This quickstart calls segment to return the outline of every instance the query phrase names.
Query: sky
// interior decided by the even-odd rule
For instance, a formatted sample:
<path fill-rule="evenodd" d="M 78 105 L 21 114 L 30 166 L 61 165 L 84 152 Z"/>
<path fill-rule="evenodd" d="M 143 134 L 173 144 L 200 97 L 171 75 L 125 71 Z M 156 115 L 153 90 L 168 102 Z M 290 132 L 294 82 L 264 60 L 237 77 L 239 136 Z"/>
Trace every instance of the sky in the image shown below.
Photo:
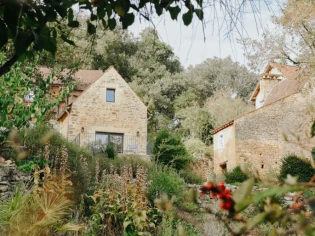
<path fill-rule="evenodd" d="M 181 16 L 178 17 L 178 21 L 172 21 L 168 13 L 163 17 L 153 19 L 151 23 L 144 20 L 140 22 L 138 17 L 134 24 L 128 29 L 136 36 L 144 29 L 150 26 L 156 28 L 160 38 L 164 42 L 170 45 L 181 62 L 186 68 L 190 65 L 196 65 L 208 58 L 217 57 L 224 58 L 230 56 L 234 61 L 238 61 L 241 65 L 246 65 L 246 59 L 244 56 L 244 50 L 242 45 L 237 43 L 237 39 L 249 37 L 253 39 L 257 39 L 260 38 L 264 28 L 268 27 L 272 27 L 271 16 L 279 14 L 279 4 L 274 1 L 270 0 L 270 5 L 261 4 L 259 7 L 259 11 L 254 14 L 252 8 L 247 6 L 245 9 L 246 13 L 241 21 L 243 26 L 242 28 L 240 22 L 235 30 L 226 36 L 227 31 L 224 27 L 219 30 L 219 25 L 224 25 L 224 13 L 217 7 L 217 12 L 218 20 L 214 21 L 213 20 L 211 9 L 206 9 L 205 14 L 205 21 L 208 22 L 203 25 L 194 15 L 193 21 L 190 26 L 185 26 L 182 21 Z"/>

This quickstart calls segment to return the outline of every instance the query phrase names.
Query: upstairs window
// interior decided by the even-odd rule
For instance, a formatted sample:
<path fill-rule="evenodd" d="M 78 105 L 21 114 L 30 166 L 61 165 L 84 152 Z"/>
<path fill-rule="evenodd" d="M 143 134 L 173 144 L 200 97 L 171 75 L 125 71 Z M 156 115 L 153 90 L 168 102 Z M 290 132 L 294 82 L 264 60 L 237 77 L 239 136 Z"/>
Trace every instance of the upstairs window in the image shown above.
<path fill-rule="evenodd" d="M 113 102 L 114 104 L 115 100 L 115 89 L 107 89 L 106 92 L 106 102 Z"/>

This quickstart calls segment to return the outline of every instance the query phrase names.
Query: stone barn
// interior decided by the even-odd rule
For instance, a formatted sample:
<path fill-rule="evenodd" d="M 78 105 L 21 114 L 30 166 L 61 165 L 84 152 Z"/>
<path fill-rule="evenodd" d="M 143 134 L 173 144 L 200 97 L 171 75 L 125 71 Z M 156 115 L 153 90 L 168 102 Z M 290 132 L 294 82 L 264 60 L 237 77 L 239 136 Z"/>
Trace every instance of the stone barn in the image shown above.
<path fill-rule="evenodd" d="M 274 63 L 270 63 L 261 76 L 258 84 L 250 99 L 255 105 L 255 110 L 251 112 L 218 127 L 211 132 L 214 138 L 214 150 L 213 167 L 216 174 L 231 170 L 242 163 L 248 163 L 260 172 L 262 175 L 279 168 L 282 158 L 289 154 L 294 153 L 309 158 L 311 149 L 315 146 L 314 140 L 310 136 L 310 130 L 315 117 L 314 105 L 315 97 L 314 82 L 309 69 L 302 69 L 292 66 L 282 65 Z"/>

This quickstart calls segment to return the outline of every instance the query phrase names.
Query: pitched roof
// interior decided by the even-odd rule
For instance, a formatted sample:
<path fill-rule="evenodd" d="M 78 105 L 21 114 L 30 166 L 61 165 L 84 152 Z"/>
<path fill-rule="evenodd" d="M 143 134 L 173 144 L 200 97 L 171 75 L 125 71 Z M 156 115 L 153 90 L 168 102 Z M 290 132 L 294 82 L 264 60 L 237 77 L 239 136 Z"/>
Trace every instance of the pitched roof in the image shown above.
<path fill-rule="evenodd" d="M 234 124 L 234 120 L 232 120 L 218 127 L 210 132 L 212 135 L 213 135 L 226 128 Z"/>
<path fill-rule="evenodd" d="M 265 73 L 261 74 L 262 78 L 270 72 L 272 68 L 277 68 L 285 78 L 277 83 L 273 89 L 272 89 L 263 106 L 269 105 L 282 99 L 286 97 L 294 94 L 299 92 L 302 88 L 309 78 L 310 74 L 312 70 L 311 68 L 300 68 L 293 66 L 283 65 L 275 63 L 269 63 L 265 70 Z M 211 131 L 211 134 L 214 134 L 230 126 L 234 123 L 234 120 L 222 125 Z M 258 83 L 249 101 L 255 101 L 256 97 L 260 90 L 260 83 Z M 277 79 L 277 76 L 273 74 L 268 74 L 272 76 L 267 79 Z M 254 112 L 256 111 L 251 111 Z"/>
<path fill-rule="evenodd" d="M 294 76 L 296 76 L 294 78 L 292 73 L 291 75 L 292 77 L 281 81 L 275 85 L 275 87 L 271 90 L 270 94 L 266 99 L 263 106 L 268 105 L 281 99 L 294 94 L 300 91 L 308 79 L 310 70 L 308 69 L 300 69 L 297 74 L 296 71 Z"/>
<path fill-rule="evenodd" d="M 277 68 L 285 78 L 290 79 L 292 79 L 296 77 L 300 72 L 300 68 L 295 66 L 279 64 L 278 63 L 270 62 L 265 71 L 265 73 L 269 73 L 269 71 L 273 68 Z"/>
<path fill-rule="evenodd" d="M 93 83 L 104 74 L 104 72 L 100 70 L 77 70 L 72 76 L 72 78 L 76 81 L 78 81 L 78 90 L 82 90 L 86 89 L 89 85 Z M 44 78 L 48 76 L 52 73 L 52 69 L 43 67 L 42 67 L 38 69 L 39 73 L 43 75 Z M 61 76 L 67 77 L 71 71 L 72 70 L 66 69 L 60 73 L 60 77 Z M 52 83 L 53 84 L 63 84 L 59 77 L 55 77 Z"/>
<path fill-rule="evenodd" d="M 301 87 L 300 86 L 300 82 L 298 81 L 301 76 L 300 75 L 309 70 L 307 69 L 302 69 L 296 66 L 284 65 L 272 62 L 267 65 L 263 74 L 261 74 L 261 79 L 279 79 L 279 83 L 275 87 L 270 93 L 266 100 L 268 103 L 265 102 L 264 105 L 269 104 L 299 91 Z M 255 101 L 258 94 L 260 90 L 260 81 L 252 94 L 249 101 Z M 273 68 L 278 69 L 281 74 L 274 74 L 270 73 Z M 280 80 L 282 75 L 286 79 Z"/>

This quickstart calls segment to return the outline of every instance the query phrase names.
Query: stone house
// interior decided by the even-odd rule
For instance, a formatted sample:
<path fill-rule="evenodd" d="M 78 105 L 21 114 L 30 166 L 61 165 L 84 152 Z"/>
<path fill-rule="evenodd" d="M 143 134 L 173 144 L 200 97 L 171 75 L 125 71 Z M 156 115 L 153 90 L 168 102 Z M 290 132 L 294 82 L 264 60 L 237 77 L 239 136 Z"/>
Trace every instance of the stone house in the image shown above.
<path fill-rule="evenodd" d="M 274 63 L 270 63 L 260 77 L 260 80 L 250 99 L 255 104 L 255 110 L 251 112 L 218 127 L 212 131 L 214 143 L 214 147 L 213 168 L 215 173 L 222 173 L 222 171 L 229 171 L 242 163 L 248 163 L 263 175 L 271 171 L 277 170 L 281 164 L 281 160 L 284 156 L 294 153 L 309 159 L 311 148 L 315 146 L 314 140 L 310 136 L 310 130 L 315 117 L 315 112 L 313 108 L 315 96 L 314 81 L 310 74 L 310 69 L 302 69 L 292 66 L 282 65 Z"/>
<path fill-rule="evenodd" d="M 145 105 L 134 92 L 114 68 L 110 67 L 104 72 L 97 70 L 78 70 L 73 76 L 77 84 L 75 89 L 65 101 L 55 108 L 55 128 L 67 139 L 75 142 L 81 146 L 93 144 L 97 143 L 102 144 L 114 143 L 119 153 L 135 153 L 143 155 L 147 154 L 147 126 L 148 110 Z M 51 86 L 57 94 L 64 85 L 56 80 Z M 48 69 L 42 68 L 40 72 L 44 75 L 50 73 Z"/>

